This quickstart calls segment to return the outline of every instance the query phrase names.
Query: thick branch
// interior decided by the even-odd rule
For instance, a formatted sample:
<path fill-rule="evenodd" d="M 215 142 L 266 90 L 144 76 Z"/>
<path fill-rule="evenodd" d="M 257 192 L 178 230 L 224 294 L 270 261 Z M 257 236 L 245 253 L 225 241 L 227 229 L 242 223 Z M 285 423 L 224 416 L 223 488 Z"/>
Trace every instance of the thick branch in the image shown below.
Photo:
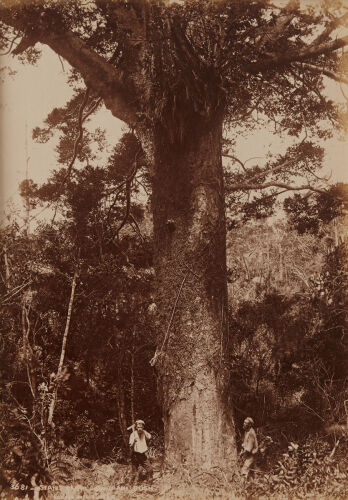
<path fill-rule="evenodd" d="M 293 62 L 301 62 L 322 55 L 328 54 L 348 45 L 348 35 L 339 39 L 317 45 L 309 45 L 302 49 L 297 51 L 290 51 L 281 55 L 273 54 L 262 60 L 249 64 L 245 66 L 246 71 L 253 74 L 277 68 L 277 67 L 287 65 Z"/>
<path fill-rule="evenodd" d="M 28 36 L 24 36 L 16 47 L 12 50 L 12 54 L 15 55 L 19 55 L 26 51 L 29 48 L 35 45 L 36 41 L 33 37 Z"/>
<path fill-rule="evenodd" d="M 71 31 L 67 30 L 63 32 L 56 32 L 46 29 L 45 22 L 45 12 L 38 16 L 38 26 L 35 32 L 35 39 L 32 35 L 32 45 L 39 42 L 48 46 L 60 56 L 67 60 L 70 65 L 79 71 L 87 86 L 94 90 L 103 99 L 106 106 L 113 114 L 116 117 L 130 125 L 134 124 L 136 120 L 136 111 L 130 102 L 127 86 L 121 73 L 113 65 L 108 62 Z M 24 33 L 26 32 L 26 20 L 20 16 L 16 10 L 4 7 L 0 8 L 0 20 L 6 24 Z"/>
<path fill-rule="evenodd" d="M 68 32 L 58 36 L 46 37 L 39 41 L 46 44 L 58 54 L 66 59 L 70 65 L 77 69 L 81 74 L 87 86 L 90 87 L 103 98 L 106 106 L 112 112 L 114 116 L 124 121 L 130 125 L 134 124 L 136 117 L 136 110 L 130 105 L 126 87 L 118 71 L 110 64 L 95 52 L 86 46 L 87 45 L 71 32 Z"/>
<path fill-rule="evenodd" d="M 345 13 L 344 15 L 339 18 L 336 18 L 332 20 L 326 28 L 314 41 L 311 45 L 316 46 L 317 46 L 322 43 L 329 37 L 332 32 L 346 21 L 348 20 L 348 13 Z"/>
<path fill-rule="evenodd" d="M 301 63 L 301 66 L 317 73 L 323 74 L 324 75 L 338 82 L 342 82 L 343 83 L 348 84 L 348 79 L 341 76 L 340 76 L 332 71 L 325 69 L 327 68 L 317 66 L 313 64 L 307 63 Z"/>

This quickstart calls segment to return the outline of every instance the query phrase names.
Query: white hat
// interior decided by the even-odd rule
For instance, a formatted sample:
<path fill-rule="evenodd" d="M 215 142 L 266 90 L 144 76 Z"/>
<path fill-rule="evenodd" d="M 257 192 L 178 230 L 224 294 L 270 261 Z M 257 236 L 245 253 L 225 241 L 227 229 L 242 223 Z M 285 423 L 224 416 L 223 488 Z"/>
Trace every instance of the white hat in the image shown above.
<path fill-rule="evenodd" d="M 142 420 L 137 420 L 136 419 L 135 424 L 143 424 L 141 425 L 145 426 L 145 422 Z"/>
<path fill-rule="evenodd" d="M 244 421 L 245 424 L 251 424 L 249 425 L 254 426 L 254 422 L 252 418 L 251 417 L 247 417 Z"/>

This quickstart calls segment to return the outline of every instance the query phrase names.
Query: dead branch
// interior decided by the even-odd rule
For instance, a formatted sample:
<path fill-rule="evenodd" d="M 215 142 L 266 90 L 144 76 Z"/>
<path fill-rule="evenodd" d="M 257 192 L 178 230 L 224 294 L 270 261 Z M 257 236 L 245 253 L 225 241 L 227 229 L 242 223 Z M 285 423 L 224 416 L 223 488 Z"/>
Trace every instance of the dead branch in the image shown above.
<path fill-rule="evenodd" d="M 4 297 L 3 303 L 4 303 L 11 299 L 19 293 L 27 286 L 33 281 L 31 280 L 29 281 L 16 287 L 7 293 Z"/>
<path fill-rule="evenodd" d="M 136 228 L 136 230 L 140 237 L 142 241 L 144 241 L 144 237 L 141 232 L 139 225 L 134 216 L 133 216 L 130 212 L 129 217 L 133 223 Z"/>
<path fill-rule="evenodd" d="M 64 361 L 66 349 L 67 339 L 69 331 L 70 324 L 74 299 L 75 291 L 78 275 L 78 265 L 75 270 L 72 282 L 71 292 L 68 307 L 65 329 L 63 336 L 62 342 L 61 353 L 58 367 L 56 376 L 55 387 L 52 399 L 50 405 L 49 410 L 48 421 L 48 425 L 52 425 L 53 421 L 53 417 L 57 395 L 58 390 L 59 378 L 62 372 Z"/>
<path fill-rule="evenodd" d="M 329 457 L 331 458 L 333 457 L 340 442 L 340 439 L 338 439 L 335 443 L 334 447 L 333 448 L 330 453 Z"/>
<path fill-rule="evenodd" d="M 272 181 L 267 183 L 261 184 L 255 184 L 247 183 L 233 184 L 228 186 L 228 190 L 234 192 L 232 191 L 246 190 L 244 191 L 257 190 L 261 190 L 266 189 L 270 187 L 277 187 L 285 189 L 287 191 L 291 191 L 308 190 L 316 192 L 321 194 L 327 192 L 323 189 L 317 188 L 309 184 L 297 186 L 295 186 L 280 182 L 274 182 Z"/>
<path fill-rule="evenodd" d="M 246 169 L 244 164 L 241 160 L 236 157 L 232 155 L 228 154 L 224 153 L 226 154 L 222 154 L 223 157 L 226 157 L 232 159 L 236 162 L 241 165 L 241 166 L 245 173 L 246 171 L 247 173 L 247 169 Z"/>
<path fill-rule="evenodd" d="M 62 71 L 65 72 L 64 64 L 62 58 L 61 59 L 60 55 L 58 55 L 58 58 L 62 67 Z"/>

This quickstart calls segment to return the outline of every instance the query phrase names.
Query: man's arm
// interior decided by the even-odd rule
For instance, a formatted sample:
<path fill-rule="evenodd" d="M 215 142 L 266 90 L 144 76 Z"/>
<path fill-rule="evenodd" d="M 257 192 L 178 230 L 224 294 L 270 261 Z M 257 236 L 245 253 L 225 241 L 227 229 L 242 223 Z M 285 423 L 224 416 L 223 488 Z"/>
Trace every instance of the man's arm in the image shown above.
<path fill-rule="evenodd" d="M 152 436 L 151 435 L 150 433 L 145 430 L 144 429 L 144 433 L 147 440 L 148 438 L 150 440 Z"/>
<path fill-rule="evenodd" d="M 133 447 L 135 442 L 135 432 L 132 432 L 129 439 L 129 443 L 130 447 Z"/>
<path fill-rule="evenodd" d="M 244 452 L 251 453 L 254 447 L 254 437 L 250 431 L 248 431 L 248 432 L 244 439 L 242 447 L 244 451 Z"/>
<path fill-rule="evenodd" d="M 254 454 L 256 454 L 258 451 L 258 442 L 257 437 L 255 431 L 254 434 L 254 446 L 252 452 Z"/>

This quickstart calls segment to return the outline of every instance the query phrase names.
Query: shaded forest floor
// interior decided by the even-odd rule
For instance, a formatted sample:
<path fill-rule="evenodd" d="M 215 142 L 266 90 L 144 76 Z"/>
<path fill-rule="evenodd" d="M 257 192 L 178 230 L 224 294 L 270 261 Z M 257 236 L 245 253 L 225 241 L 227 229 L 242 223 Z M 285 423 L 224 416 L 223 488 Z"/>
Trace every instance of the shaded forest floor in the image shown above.
<path fill-rule="evenodd" d="M 135 485 L 130 483 L 131 466 L 115 463 L 105 464 L 94 462 L 88 467 L 76 468 L 72 477 L 66 485 L 61 485 L 48 494 L 48 500 L 70 500 L 74 499 L 95 500 L 127 500 L 136 499 L 201 500 L 208 498 L 213 498 L 225 500 L 242 497 L 235 494 L 235 487 L 225 481 L 221 485 L 221 478 L 209 474 L 205 477 L 193 477 L 183 469 L 175 474 L 162 474 L 160 461 L 152 460 L 153 473 L 153 481 L 149 482 L 145 480 Z"/>
<path fill-rule="evenodd" d="M 224 500 L 311 499 L 325 499 L 348 500 L 348 439 L 344 438 L 335 441 L 335 445 L 320 440 L 316 441 L 312 437 L 308 444 L 297 445 L 293 443 L 287 449 L 275 447 L 272 454 L 257 459 L 254 466 L 254 475 L 247 483 L 242 480 L 238 471 L 234 473 L 215 468 L 205 471 L 190 471 L 184 467 L 173 469 L 163 467 L 163 457 L 160 452 L 150 459 L 154 478 L 150 481 L 144 480 L 137 484 L 131 484 L 131 464 L 121 464 L 110 457 L 107 462 L 81 458 L 68 453 L 59 453 L 56 460 L 51 462 L 51 472 L 52 486 L 47 487 L 46 491 L 17 491 L 13 489 L 1 492 L 0 497 L 9 500 L 23 499 L 68 500 L 129 500 L 133 499 L 196 500 L 215 499 Z M 321 444 L 325 452 L 320 453 L 319 443 Z"/>
<path fill-rule="evenodd" d="M 348 463 L 342 468 L 342 462 L 339 474 L 332 470 L 324 482 L 322 477 L 314 477 L 317 471 L 313 470 L 313 480 L 315 484 L 307 493 L 297 488 L 302 478 L 297 478 L 297 484 L 289 482 L 289 478 L 285 478 L 281 488 L 277 492 L 267 488 L 267 483 L 262 481 L 266 474 L 260 471 L 246 485 L 237 474 L 231 479 L 224 474 L 201 473 L 196 475 L 190 474 L 184 469 L 173 474 L 167 473 L 163 474 L 160 460 L 152 460 L 152 465 L 154 472 L 152 482 L 143 481 L 135 485 L 130 484 L 131 466 L 115 463 L 85 462 L 74 460 L 71 476 L 67 482 L 55 487 L 47 496 L 47 500 L 71 500 L 75 499 L 94 500 L 124 500 L 139 499 L 192 500 L 215 499 L 227 500 L 240 499 L 295 499 L 302 498 L 347 500 L 348 496 Z"/>

